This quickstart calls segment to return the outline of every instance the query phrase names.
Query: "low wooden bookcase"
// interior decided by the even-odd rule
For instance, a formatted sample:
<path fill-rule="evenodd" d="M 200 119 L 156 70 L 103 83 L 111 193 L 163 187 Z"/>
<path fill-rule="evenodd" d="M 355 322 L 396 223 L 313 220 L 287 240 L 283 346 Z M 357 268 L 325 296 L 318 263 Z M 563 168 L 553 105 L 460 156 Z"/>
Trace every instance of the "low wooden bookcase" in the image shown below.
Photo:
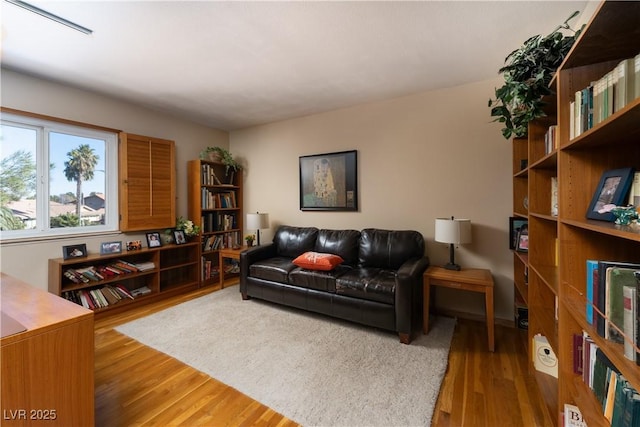
<path fill-rule="evenodd" d="M 70 299 L 85 292 L 99 291 L 122 287 L 130 293 L 136 289 L 147 288 L 148 292 L 131 298 L 124 297 L 103 307 L 98 307 L 93 309 L 96 316 L 125 310 L 132 304 L 142 304 L 199 288 L 199 242 L 191 242 L 183 245 L 172 245 L 108 255 L 90 255 L 86 257 L 66 260 L 59 258 L 49 260 L 49 292 Z M 142 271 L 117 274 L 94 280 L 76 283 L 64 274 L 70 270 L 76 271 L 92 267 L 97 269 L 115 265 L 120 262 L 134 264 L 153 263 L 152 268 Z"/>

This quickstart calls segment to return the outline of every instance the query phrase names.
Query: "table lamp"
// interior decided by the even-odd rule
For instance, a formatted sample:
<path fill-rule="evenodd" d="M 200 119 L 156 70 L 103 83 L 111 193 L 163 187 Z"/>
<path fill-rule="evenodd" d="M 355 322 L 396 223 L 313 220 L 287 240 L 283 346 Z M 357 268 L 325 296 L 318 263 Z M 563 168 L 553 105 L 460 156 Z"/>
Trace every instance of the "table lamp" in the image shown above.
<path fill-rule="evenodd" d="M 260 246 L 260 229 L 265 229 L 269 228 L 269 220 L 268 213 L 261 213 L 257 212 L 255 213 L 250 213 L 246 215 L 247 225 L 247 229 L 255 229 L 257 230 L 256 234 L 257 238 L 257 245 Z"/>
<path fill-rule="evenodd" d="M 471 223 L 469 219 L 456 219 L 452 216 L 451 218 L 437 218 L 435 222 L 435 239 L 437 242 L 448 243 L 450 246 L 450 258 L 449 263 L 444 266 L 445 269 L 454 270 L 459 270 L 462 268 L 457 264 L 455 263 L 454 254 L 454 245 L 461 244 L 471 243 Z"/>

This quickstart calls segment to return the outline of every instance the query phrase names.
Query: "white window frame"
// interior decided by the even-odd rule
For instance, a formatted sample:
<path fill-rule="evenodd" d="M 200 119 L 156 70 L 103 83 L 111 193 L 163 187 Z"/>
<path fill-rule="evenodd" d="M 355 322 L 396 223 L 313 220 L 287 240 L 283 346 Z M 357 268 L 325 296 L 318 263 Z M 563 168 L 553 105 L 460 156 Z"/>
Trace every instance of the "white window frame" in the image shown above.
<path fill-rule="evenodd" d="M 36 229 L 22 230 L 4 230 L 0 232 L 0 240 L 4 242 L 20 239 L 44 239 L 60 236 L 75 236 L 92 235 L 103 232 L 119 231 L 118 193 L 118 132 L 105 130 L 35 117 L 2 112 L 1 123 L 5 125 L 34 129 L 37 133 L 36 154 L 36 195 Z M 49 195 L 49 136 L 51 132 L 105 140 L 105 224 L 100 225 L 54 228 L 50 228 Z"/>

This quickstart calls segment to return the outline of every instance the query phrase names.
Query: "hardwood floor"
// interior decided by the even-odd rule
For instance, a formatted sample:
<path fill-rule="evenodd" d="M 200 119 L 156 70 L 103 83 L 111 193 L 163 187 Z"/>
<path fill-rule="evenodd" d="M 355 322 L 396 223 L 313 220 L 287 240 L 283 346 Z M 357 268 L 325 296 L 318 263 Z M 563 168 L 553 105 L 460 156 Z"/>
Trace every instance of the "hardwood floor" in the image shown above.
<path fill-rule="evenodd" d="M 115 331 L 115 326 L 208 293 L 212 289 L 203 289 L 186 295 L 169 299 L 97 320 L 95 324 L 95 381 L 96 427 L 133 426 L 296 426 L 299 425 L 232 388 L 178 361 Z M 448 368 L 434 413 L 432 426 L 553 426 L 533 379 L 527 370 L 527 359 L 518 329 L 496 326 L 496 353 L 487 352 L 485 324 L 477 322 L 459 319 L 453 338 Z"/>

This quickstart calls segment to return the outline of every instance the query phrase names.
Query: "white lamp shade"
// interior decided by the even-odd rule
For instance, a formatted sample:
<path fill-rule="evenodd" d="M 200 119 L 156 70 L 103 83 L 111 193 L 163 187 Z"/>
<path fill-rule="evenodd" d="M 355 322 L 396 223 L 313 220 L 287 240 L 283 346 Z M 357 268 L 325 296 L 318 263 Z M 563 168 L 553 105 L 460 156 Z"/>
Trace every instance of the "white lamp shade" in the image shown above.
<path fill-rule="evenodd" d="M 265 229 L 269 228 L 269 218 L 268 213 L 250 213 L 246 215 L 246 228 L 250 230 L 254 230 Z"/>
<path fill-rule="evenodd" d="M 435 241 L 450 244 L 462 244 L 471 243 L 471 220 L 466 219 L 437 218 L 435 224 Z"/>

